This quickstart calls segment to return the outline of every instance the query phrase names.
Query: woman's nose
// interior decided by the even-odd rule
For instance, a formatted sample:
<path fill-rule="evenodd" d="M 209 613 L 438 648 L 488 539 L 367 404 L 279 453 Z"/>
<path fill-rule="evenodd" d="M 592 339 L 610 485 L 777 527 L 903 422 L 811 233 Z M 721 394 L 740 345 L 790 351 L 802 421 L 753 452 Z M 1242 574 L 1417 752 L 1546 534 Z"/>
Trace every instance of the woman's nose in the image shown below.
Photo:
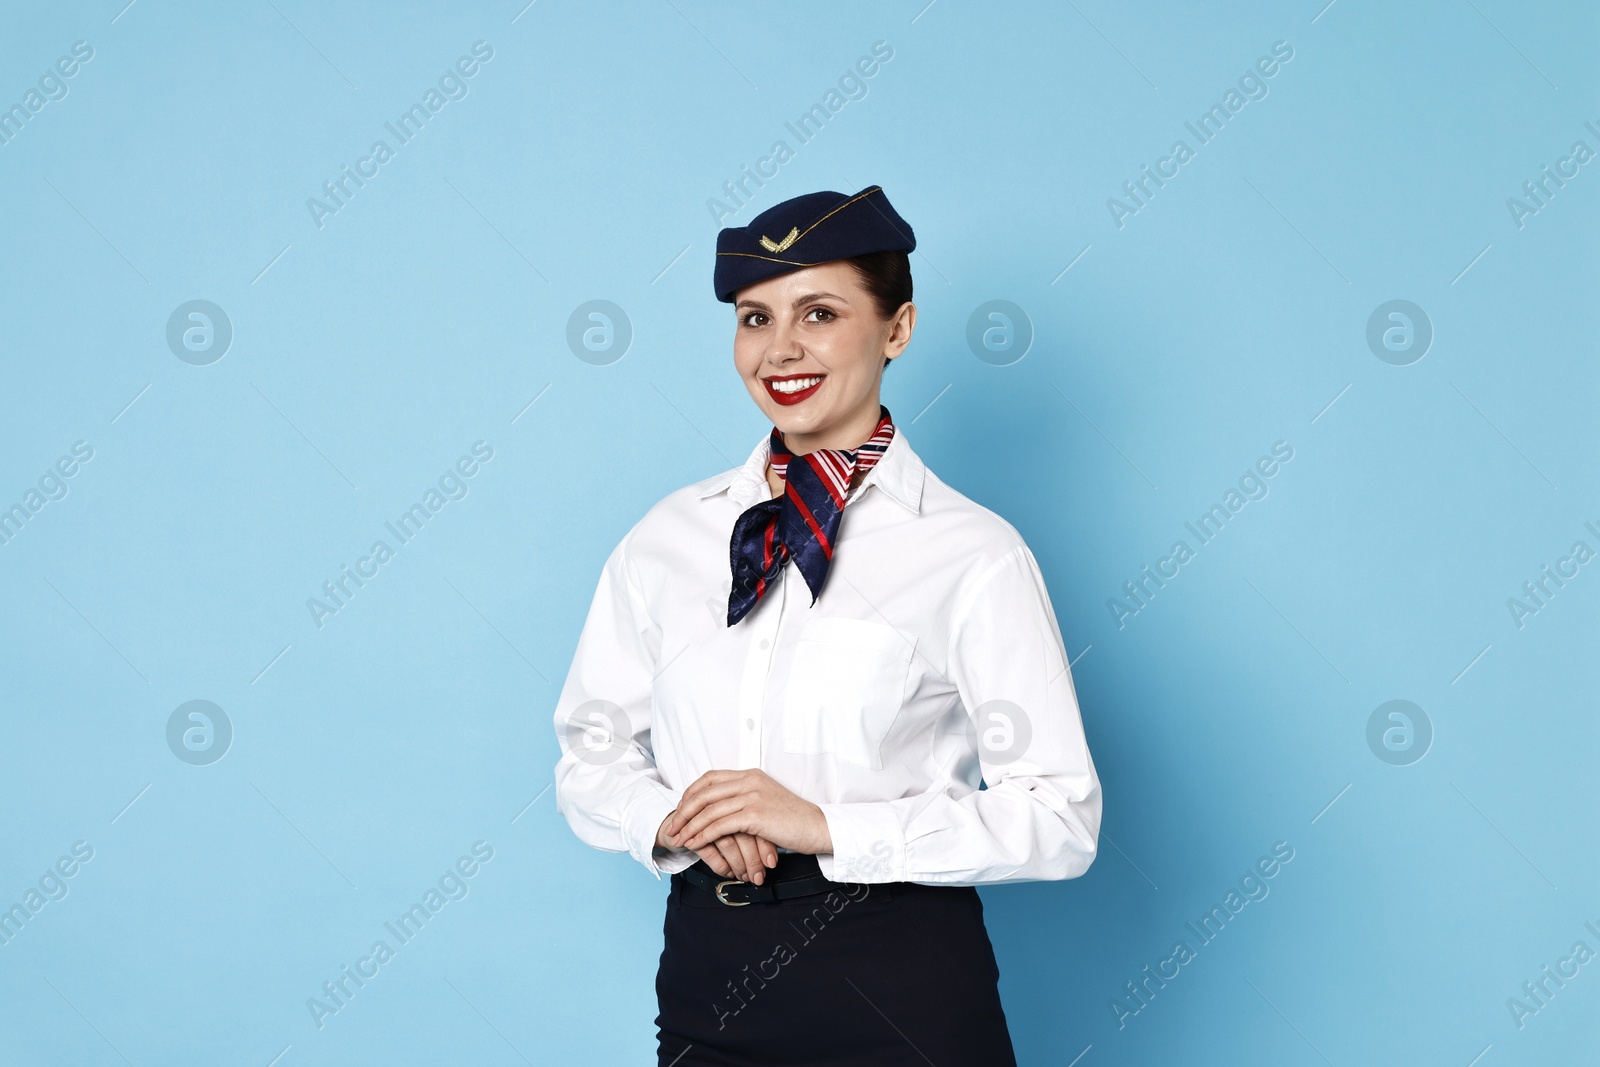
<path fill-rule="evenodd" d="M 768 353 L 768 361 L 775 364 L 784 364 L 799 358 L 802 354 L 797 331 L 792 325 L 779 323 L 772 332 Z"/>

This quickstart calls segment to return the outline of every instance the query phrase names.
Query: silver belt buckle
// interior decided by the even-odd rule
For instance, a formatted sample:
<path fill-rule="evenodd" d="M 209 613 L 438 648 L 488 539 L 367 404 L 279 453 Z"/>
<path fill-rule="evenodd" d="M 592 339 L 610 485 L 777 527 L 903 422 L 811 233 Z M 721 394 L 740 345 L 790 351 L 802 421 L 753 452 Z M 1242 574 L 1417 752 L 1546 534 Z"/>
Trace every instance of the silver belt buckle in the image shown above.
<path fill-rule="evenodd" d="M 752 903 L 751 901 L 731 901 L 724 896 L 724 888 L 730 885 L 743 884 L 742 880 L 736 879 L 726 879 L 718 883 L 715 889 L 715 894 L 720 903 L 729 906 L 746 906 Z"/>

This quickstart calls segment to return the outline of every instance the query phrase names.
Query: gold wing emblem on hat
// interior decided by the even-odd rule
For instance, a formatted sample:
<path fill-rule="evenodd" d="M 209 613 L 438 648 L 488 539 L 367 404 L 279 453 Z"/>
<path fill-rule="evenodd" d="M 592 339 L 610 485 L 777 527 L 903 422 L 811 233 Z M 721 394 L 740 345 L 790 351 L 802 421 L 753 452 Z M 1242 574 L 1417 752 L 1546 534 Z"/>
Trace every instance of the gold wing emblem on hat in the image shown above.
<path fill-rule="evenodd" d="M 794 227 L 781 241 L 774 242 L 765 236 L 760 237 L 759 242 L 768 252 L 778 253 L 787 250 L 799 237 L 798 227 Z"/>

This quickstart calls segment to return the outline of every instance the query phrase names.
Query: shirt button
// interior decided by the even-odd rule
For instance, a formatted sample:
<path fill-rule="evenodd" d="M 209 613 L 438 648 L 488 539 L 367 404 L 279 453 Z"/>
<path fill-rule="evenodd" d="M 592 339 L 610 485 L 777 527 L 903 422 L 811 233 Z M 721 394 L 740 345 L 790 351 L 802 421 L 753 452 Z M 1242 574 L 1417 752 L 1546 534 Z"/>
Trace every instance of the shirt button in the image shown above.
<path fill-rule="evenodd" d="M 764 650 L 770 648 L 770 639 L 763 638 L 760 642 L 760 648 Z"/>
<path fill-rule="evenodd" d="M 755 725 L 753 718 L 747 718 L 745 725 L 746 725 L 747 730 L 753 730 Z"/>

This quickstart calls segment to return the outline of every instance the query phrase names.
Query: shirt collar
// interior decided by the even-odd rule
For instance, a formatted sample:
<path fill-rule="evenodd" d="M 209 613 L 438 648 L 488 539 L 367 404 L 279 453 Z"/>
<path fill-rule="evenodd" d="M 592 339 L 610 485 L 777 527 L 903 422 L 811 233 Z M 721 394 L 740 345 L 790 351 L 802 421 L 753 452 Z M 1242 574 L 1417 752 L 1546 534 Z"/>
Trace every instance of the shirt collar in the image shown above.
<path fill-rule="evenodd" d="M 914 514 L 919 514 L 926 467 L 907 441 L 898 423 L 893 436 L 879 461 L 868 471 L 851 499 L 861 496 L 873 485 Z M 770 430 L 760 441 L 742 466 L 730 469 L 704 482 L 698 496 L 703 499 L 727 490 L 731 499 L 743 510 L 763 500 L 770 499 L 765 473 L 770 455 Z"/>

